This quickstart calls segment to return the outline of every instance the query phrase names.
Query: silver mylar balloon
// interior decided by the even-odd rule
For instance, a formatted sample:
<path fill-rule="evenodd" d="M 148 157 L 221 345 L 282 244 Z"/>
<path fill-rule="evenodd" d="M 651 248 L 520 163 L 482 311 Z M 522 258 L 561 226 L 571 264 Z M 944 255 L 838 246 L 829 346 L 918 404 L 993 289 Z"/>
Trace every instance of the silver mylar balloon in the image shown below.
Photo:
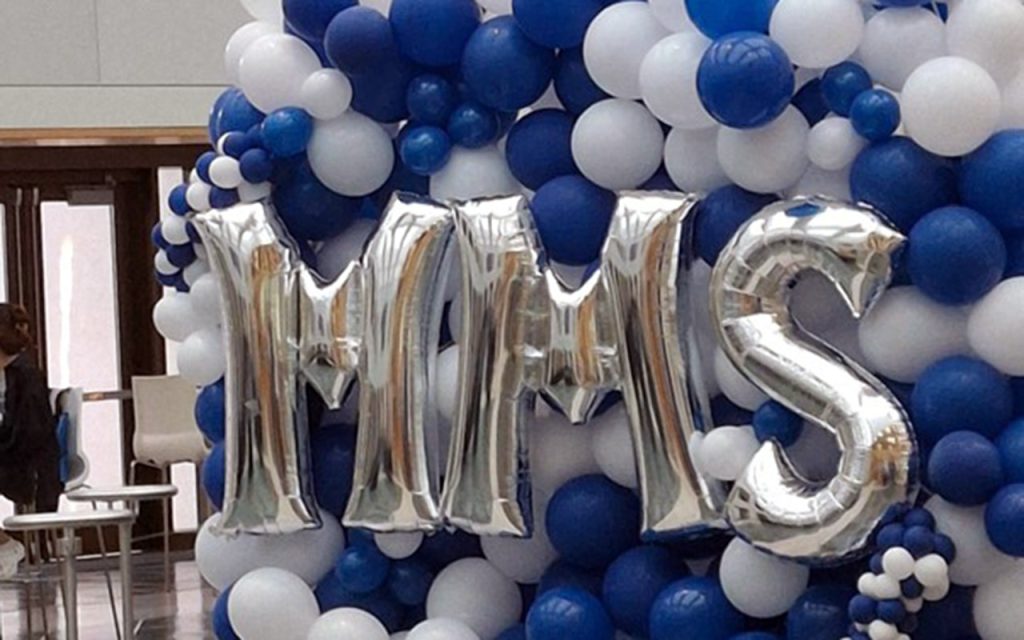
<path fill-rule="evenodd" d="M 726 517 L 738 534 L 760 548 L 777 555 L 810 563 L 832 563 L 862 549 L 890 506 L 910 500 L 916 492 L 916 458 L 914 437 L 906 414 L 884 385 L 851 360 L 806 333 L 793 321 L 789 309 L 790 290 L 798 277 L 808 270 L 818 271 L 836 286 L 855 317 L 865 314 L 890 281 L 892 260 L 906 240 L 868 207 L 812 198 L 779 203 L 766 208 L 746 224 L 723 251 L 713 273 L 711 288 L 712 315 L 720 343 L 733 364 L 768 395 L 837 437 L 842 456 L 834 479 L 820 487 L 801 478 L 776 442 L 765 443 L 736 482 L 726 504 Z"/>

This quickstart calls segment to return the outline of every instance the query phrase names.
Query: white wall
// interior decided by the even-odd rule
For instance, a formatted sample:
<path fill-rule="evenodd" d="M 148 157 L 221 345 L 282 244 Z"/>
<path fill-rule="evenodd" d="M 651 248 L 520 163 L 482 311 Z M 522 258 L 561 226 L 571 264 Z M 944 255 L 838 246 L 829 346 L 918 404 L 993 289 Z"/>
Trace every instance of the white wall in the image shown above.
<path fill-rule="evenodd" d="M 236 0 L 0 0 L 0 128 L 158 126 L 203 126 L 211 104 L 226 82 L 222 67 L 222 49 L 232 32 L 250 19 Z"/>

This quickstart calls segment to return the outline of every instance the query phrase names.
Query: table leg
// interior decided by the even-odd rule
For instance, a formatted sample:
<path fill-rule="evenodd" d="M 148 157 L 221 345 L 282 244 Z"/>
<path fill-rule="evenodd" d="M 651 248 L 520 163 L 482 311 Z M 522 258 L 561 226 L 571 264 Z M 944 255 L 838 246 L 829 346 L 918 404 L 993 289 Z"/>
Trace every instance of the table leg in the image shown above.
<path fill-rule="evenodd" d="M 131 559 L 131 523 L 124 523 L 119 525 L 119 536 L 120 568 L 122 592 L 122 640 L 131 640 L 135 639 L 134 630 L 134 616 Z"/>
<path fill-rule="evenodd" d="M 73 528 L 67 527 L 64 531 L 64 588 L 64 600 L 66 627 L 66 636 L 68 640 L 78 640 L 77 595 L 77 584 L 75 551 L 74 546 L 75 532 Z"/>

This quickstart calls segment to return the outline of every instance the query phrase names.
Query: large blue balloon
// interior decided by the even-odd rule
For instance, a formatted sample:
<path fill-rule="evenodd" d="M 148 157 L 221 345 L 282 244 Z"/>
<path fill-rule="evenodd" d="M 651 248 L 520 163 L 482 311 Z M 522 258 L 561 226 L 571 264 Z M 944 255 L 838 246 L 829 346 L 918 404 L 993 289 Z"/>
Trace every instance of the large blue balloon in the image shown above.
<path fill-rule="evenodd" d="M 352 108 L 357 111 L 381 123 L 393 123 L 406 119 L 408 115 L 406 92 L 410 82 L 418 73 L 417 68 L 396 55 L 386 63 L 365 74 L 350 77 L 353 89 Z"/>
<path fill-rule="evenodd" d="M 698 67 L 697 84 L 699 98 L 706 109 L 716 120 L 729 127 L 741 129 L 760 127 L 777 118 L 788 106 L 795 90 L 795 80 L 792 64 L 782 47 L 766 36 L 751 32 L 738 32 L 718 38 L 706 51 Z"/>
<path fill-rule="evenodd" d="M 924 446 L 930 449 L 944 436 L 955 431 L 970 430 L 994 439 L 1007 424 L 1013 415 L 1013 396 L 1009 379 L 986 362 L 966 356 L 953 356 L 932 364 L 919 377 L 911 397 L 911 414 L 917 435 Z"/>
<path fill-rule="evenodd" d="M 335 67 L 349 75 L 362 75 L 378 69 L 397 57 L 397 48 L 389 21 L 377 11 L 368 7 L 356 6 L 339 12 L 328 25 L 324 38 L 324 46 L 327 57 Z"/>
<path fill-rule="evenodd" d="M 1015 129 L 997 133 L 978 149 L 964 158 L 961 167 L 959 185 L 964 204 L 978 211 L 1002 230 L 1024 230 L 1024 180 L 1020 179 L 1024 172 L 1024 130 Z"/>
<path fill-rule="evenodd" d="M 465 44 L 479 24 L 480 12 L 475 0 L 393 0 L 389 15 L 399 49 L 404 56 L 422 65 L 434 67 L 443 67 L 456 64 L 461 58 Z"/>
<path fill-rule="evenodd" d="M 225 451 L 223 442 L 213 447 L 202 465 L 201 479 L 203 487 L 212 504 L 219 512 L 223 507 L 225 487 Z"/>
<path fill-rule="evenodd" d="M 287 23 L 295 33 L 305 38 L 316 40 L 322 39 L 329 23 L 340 12 L 357 4 L 357 0 L 283 0 L 283 7 L 285 18 Z"/>
<path fill-rule="evenodd" d="M 205 437 L 211 442 L 215 444 L 223 441 L 225 436 L 225 398 L 224 381 L 222 379 L 215 383 L 204 387 L 198 395 L 195 406 L 195 416 L 196 422 Z"/>
<path fill-rule="evenodd" d="M 773 195 L 751 193 L 733 185 L 729 185 L 715 190 L 702 200 L 698 208 L 695 235 L 695 241 L 698 253 L 703 260 L 710 265 L 714 265 L 721 251 L 740 227 L 758 211 L 772 203 L 776 199 Z"/>
<path fill-rule="evenodd" d="M 634 636 L 647 637 L 649 626 L 649 611 L 660 592 L 670 583 L 685 576 L 688 572 L 682 562 L 677 561 L 666 547 L 646 545 L 631 549 L 620 556 L 608 567 L 603 584 L 603 600 L 617 627 Z"/>
<path fill-rule="evenodd" d="M 319 428 L 312 433 L 310 445 L 312 453 L 313 482 L 316 499 L 319 506 L 325 511 L 339 517 L 343 514 L 352 490 L 354 462 L 355 436 L 354 427 L 332 427 Z"/>
<path fill-rule="evenodd" d="M 549 181 L 559 176 L 578 173 L 571 149 L 571 139 L 574 121 L 568 113 L 554 109 L 546 109 L 532 112 L 514 125 L 507 136 L 506 155 L 512 174 L 526 187 L 535 191 Z"/>
<path fill-rule="evenodd" d="M 488 21 L 475 30 L 466 45 L 462 63 L 463 77 L 470 94 L 482 104 L 503 111 L 513 111 L 529 106 L 542 96 L 550 83 L 555 69 L 555 55 L 553 51 L 537 44 L 527 38 L 512 16 L 502 16 Z"/>
<path fill-rule="evenodd" d="M 513 0 L 513 14 L 527 36 L 539 44 L 552 49 L 564 49 L 578 46 L 582 43 L 588 26 L 607 4 L 604 0 Z"/>
<path fill-rule="evenodd" d="M 564 640 L 568 638 L 577 638 L 591 640 L 614 640 L 615 629 L 611 619 L 600 600 L 585 590 L 571 587 L 563 587 L 546 592 L 538 597 L 526 616 L 526 636 L 531 640 Z"/>
<path fill-rule="evenodd" d="M 541 186 L 534 196 L 531 206 L 533 217 L 547 254 L 555 261 L 572 265 L 587 265 L 599 257 L 616 204 L 615 195 L 578 175 L 567 175 L 558 177 Z"/>
<path fill-rule="evenodd" d="M 767 33 L 772 12 L 778 0 L 685 0 L 687 11 L 693 23 L 709 38 L 717 38 L 727 34 L 739 31 L 751 31 Z"/>
<path fill-rule="evenodd" d="M 672 583 L 663 590 L 653 604 L 650 614 L 650 640 L 727 640 L 744 629 L 744 617 L 729 602 L 717 580 L 709 577 L 690 577 Z"/>
<path fill-rule="evenodd" d="M 637 544 L 640 527 L 640 506 L 638 498 L 630 491 L 614 483 L 603 475 L 586 475 L 569 481 L 557 490 L 548 505 L 546 513 L 546 529 L 552 544 L 564 559 L 584 567 L 595 568 L 606 566 L 627 549 Z"/>
<path fill-rule="evenodd" d="M 233 132 L 246 132 L 252 127 L 260 124 L 263 120 L 264 114 L 251 104 L 240 89 L 230 88 L 224 92 L 211 113 L 210 125 L 211 141 L 216 142 L 224 133 Z"/>
<path fill-rule="evenodd" d="M 856 591 L 851 587 L 835 584 L 823 584 L 809 588 L 790 609 L 786 619 L 787 640 L 833 640 L 844 636 L 848 625 L 847 608 L 851 598 L 855 595 Z"/>
<path fill-rule="evenodd" d="M 340 195 L 330 190 L 319 181 L 313 173 L 307 161 L 303 160 L 294 165 L 286 174 L 285 179 L 278 181 L 273 193 L 273 200 L 279 214 L 290 232 L 299 240 L 318 241 L 329 239 L 344 231 L 357 217 L 361 200 Z"/>
<path fill-rule="evenodd" d="M 582 54 L 582 47 L 561 50 L 558 55 L 554 80 L 555 91 L 562 105 L 571 113 L 578 115 L 597 102 L 610 97 L 593 80 L 586 68 Z"/>

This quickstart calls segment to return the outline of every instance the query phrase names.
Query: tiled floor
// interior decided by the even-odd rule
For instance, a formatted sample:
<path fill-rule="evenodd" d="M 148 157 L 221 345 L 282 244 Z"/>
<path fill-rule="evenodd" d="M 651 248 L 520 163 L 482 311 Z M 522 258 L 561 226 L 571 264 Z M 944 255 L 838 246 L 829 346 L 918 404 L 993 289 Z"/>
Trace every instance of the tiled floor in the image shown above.
<path fill-rule="evenodd" d="M 194 562 L 183 559 L 173 562 L 168 591 L 165 581 L 161 555 L 135 556 L 135 619 L 143 621 L 137 635 L 138 640 L 213 640 L 215 636 L 209 631 L 208 614 L 215 596 L 214 592 L 202 582 Z M 32 611 L 30 616 L 27 604 L 27 587 L 17 584 L 0 584 L 0 605 L 3 640 L 63 639 L 63 610 L 58 583 L 31 587 Z M 103 573 L 97 563 L 82 563 L 79 567 L 79 640 L 112 640 L 116 637 Z M 43 632 L 43 619 L 39 605 L 41 591 L 45 592 L 47 633 Z M 120 591 L 116 568 L 111 564 L 116 600 Z"/>

